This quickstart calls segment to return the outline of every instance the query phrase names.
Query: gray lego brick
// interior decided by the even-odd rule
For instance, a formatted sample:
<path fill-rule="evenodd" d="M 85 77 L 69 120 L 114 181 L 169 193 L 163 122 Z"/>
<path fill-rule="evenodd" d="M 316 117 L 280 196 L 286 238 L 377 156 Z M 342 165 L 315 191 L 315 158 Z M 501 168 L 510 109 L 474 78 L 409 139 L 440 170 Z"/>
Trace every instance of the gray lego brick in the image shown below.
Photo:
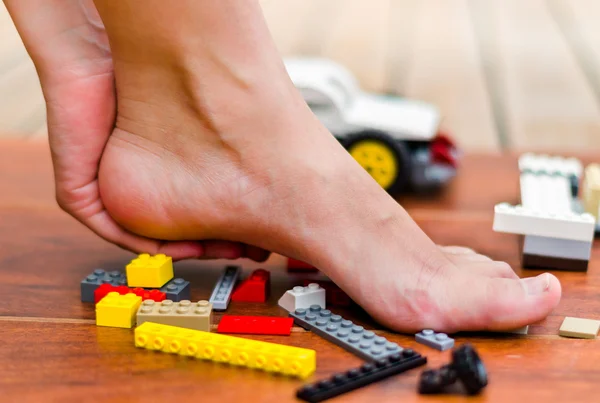
<path fill-rule="evenodd" d="M 416 334 L 415 337 L 417 342 L 423 344 L 440 351 L 444 351 L 449 349 L 453 347 L 455 341 L 446 334 L 444 333 L 437 333 L 430 329 L 426 329 Z"/>
<path fill-rule="evenodd" d="M 81 282 L 81 302 L 94 302 L 94 291 L 101 285 L 107 283 L 116 286 L 123 285 L 127 285 L 126 277 L 123 272 L 115 271 L 106 272 L 104 269 L 96 269 Z"/>
<path fill-rule="evenodd" d="M 306 309 L 299 309 L 289 315 L 294 318 L 295 323 L 307 330 L 309 330 L 365 360 L 372 361 L 398 353 L 403 350 L 398 344 L 388 341 L 385 337 L 377 336 L 374 332 L 365 330 L 363 327 L 355 324 L 351 320 L 346 320 L 339 315 L 332 314 L 332 312 L 316 305 Z"/>
<path fill-rule="evenodd" d="M 159 289 L 166 294 L 166 299 L 171 301 L 178 302 L 185 300 L 191 300 L 190 293 L 190 282 L 185 280 L 181 278 L 175 278 L 170 281 Z"/>
<path fill-rule="evenodd" d="M 232 292 L 238 278 L 240 271 L 240 267 L 236 266 L 227 266 L 216 284 L 210 297 L 209 301 L 213 306 L 213 310 L 226 310 L 230 301 Z"/>
<path fill-rule="evenodd" d="M 524 236 L 523 250 L 523 254 L 543 256 L 564 259 L 589 260 L 591 255 L 592 242 L 571 240 L 553 238 L 529 235 Z"/>

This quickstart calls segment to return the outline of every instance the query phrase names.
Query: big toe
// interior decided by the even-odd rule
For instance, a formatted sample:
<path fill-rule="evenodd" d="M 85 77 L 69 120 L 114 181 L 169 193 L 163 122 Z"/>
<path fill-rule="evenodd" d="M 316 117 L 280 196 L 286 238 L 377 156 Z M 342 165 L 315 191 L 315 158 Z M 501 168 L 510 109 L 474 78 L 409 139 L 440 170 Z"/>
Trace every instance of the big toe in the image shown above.
<path fill-rule="evenodd" d="M 481 276 L 462 276 L 454 279 L 458 282 L 456 287 L 447 288 L 446 313 L 441 327 L 448 332 L 463 330 L 508 330 L 534 323 L 547 317 L 558 304 L 561 296 L 561 286 L 559 280 L 548 272 L 538 276 L 521 279 L 517 279 Z"/>

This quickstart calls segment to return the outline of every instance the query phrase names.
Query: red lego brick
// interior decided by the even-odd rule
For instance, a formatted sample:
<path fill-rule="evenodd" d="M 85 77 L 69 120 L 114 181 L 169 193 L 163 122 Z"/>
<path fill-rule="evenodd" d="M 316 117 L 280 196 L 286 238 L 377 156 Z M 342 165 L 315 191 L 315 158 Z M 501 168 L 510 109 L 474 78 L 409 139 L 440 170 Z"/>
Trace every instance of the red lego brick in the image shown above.
<path fill-rule="evenodd" d="M 234 291 L 231 298 L 232 301 L 241 302 L 266 302 L 269 293 L 270 285 L 270 272 L 263 269 L 257 269 L 251 273 L 251 275 L 238 286 Z"/>
<path fill-rule="evenodd" d="M 312 283 L 316 283 L 320 285 L 325 290 L 326 294 L 326 302 L 327 306 L 348 307 L 352 305 L 353 303 L 352 299 L 342 290 L 334 283 L 330 281 L 314 280 L 304 280 L 303 284 L 305 287 Z"/>
<path fill-rule="evenodd" d="M 132 291 L 126 286 L 114 286 L 110 284 L 106 283 L 99 286 L 94 292 L 94 300 L 96 304 L 109 293 L 112 292 L 118 292 L 121 296 L 129 293 Z"/>
<path fill-rule="evenodd" d="M 309 264 L 302 261 L 296 260 L 297 259 L 288 258 L 287 267 L 288 272 L 316 272 L 319 270 L 318 269 Z"/>
<path fill-rule="evenodd" d="M 290 335 L 293 324 L 293 318 L 289 317 L 276 317 L 254 316 L 241 316 L 223 315 L 217 329 L 217 333 L 247 334 L 266 335 Z"/>
<path fill-rule="evenodd" d="M 140 297 L 142 297 L 142 301 L 148 300 L 152 300 L 156 302 L 161 302 L 165 300 L 167 295 L 163 292 L 162 292 L 157 289 L 148 290 L 141 288 L 135 288 L 130 291 Z"/>

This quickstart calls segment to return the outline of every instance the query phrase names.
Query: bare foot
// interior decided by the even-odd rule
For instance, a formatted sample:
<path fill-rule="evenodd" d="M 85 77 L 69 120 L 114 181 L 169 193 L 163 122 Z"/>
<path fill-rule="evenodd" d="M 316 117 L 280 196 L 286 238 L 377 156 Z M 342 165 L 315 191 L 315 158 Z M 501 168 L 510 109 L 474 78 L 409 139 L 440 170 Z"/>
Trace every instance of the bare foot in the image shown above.
<path fill-rule="evenodd" d="M 547 274 L 520 281 L 507 264 L 493 261 L 464 248 L 439 248 L 428 238 L 402 208 L 378 186 L 313 116 L 288 78 L 263 21 L 259 5 L 254 1 L 226 1 L 200 2 L 180 0 L 188 18 L 176 18 L 177 8 L 165 7 L 157 0 L 123 2 L 95 1 L 107 28 L 115 62 L 118 112 L 116 127 L 105 149 L 100 168 L 100 193 L 108 211 L 122 226 L 135 233 L 151 238 L 175 240 L 220 239 L 247 243 L 308 262 L 320 268 L 378 320 L 396 330 L 413 331 L 429 328 L 445 331 L 516 328 L 539 320 L 547 316 L 560 300 L 560 284 L 554 276 Z"/>

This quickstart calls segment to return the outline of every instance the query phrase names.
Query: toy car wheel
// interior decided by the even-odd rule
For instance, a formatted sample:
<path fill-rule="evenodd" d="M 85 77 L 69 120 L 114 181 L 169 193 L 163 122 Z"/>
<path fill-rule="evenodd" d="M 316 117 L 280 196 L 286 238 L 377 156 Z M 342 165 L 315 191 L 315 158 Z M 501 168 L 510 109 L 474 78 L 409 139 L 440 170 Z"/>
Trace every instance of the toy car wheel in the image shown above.
<path fill-rule="evenodd" d="M 343 143 L 345 147 L 352 156 L 376 181 L 383 188 L 390 194 L 396 194 L 404 190 L 409 181 L 410 169 L 410 159 L 408 151 L 405 145 L 401 142 L 392 138 L 383 132 L 377 131 L 364 131 L 348 136 Z"/>

